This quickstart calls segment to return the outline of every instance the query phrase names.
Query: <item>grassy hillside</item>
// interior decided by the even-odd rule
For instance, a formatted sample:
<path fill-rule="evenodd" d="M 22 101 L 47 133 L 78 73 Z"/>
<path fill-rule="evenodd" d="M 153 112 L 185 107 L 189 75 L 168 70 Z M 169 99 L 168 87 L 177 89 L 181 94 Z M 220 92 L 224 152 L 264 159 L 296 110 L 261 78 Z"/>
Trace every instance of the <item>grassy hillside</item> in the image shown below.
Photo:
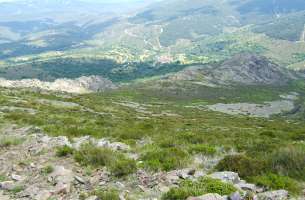
<path fill-rule="evenodd" d="M 213 158 L 221 157 L 233 151 L 241 156 L 225 157 L 216 167 L 208 170 L 231 170 L 239 172 L 244 179 L 269 184 L 262 181 L 268 178 L 270 173 L 283 177 L 289 177 L 298 184 L 305 182 L 304 165 L 304 145 L 302 141 L 304 137 L 304 119 L 286 116 L 275 116 L 270 119 L 253 118 L 246 116 L 231 116 L 207 110 L 204 105 L 220 102 L 259 102 L 277 100 L 280 94 L 296 91 L 303 95 L 304 88 L 295 86 L 291 88 L 255 88 L 251 89 L 237 88 L 230 90 L 221 90 L 201 87 L 192 94 L 199 94 L 192 96 L 177 92 L 175 97 L 169 92 L 157 92 L 150 89 L 123 89 L 109 93 L 93 94 L 75 96 L 46 93 L 33 92 L 25 90 L 12 90 L 2 89 L 0 94 L 2 111 L 1 118 L 2 123 L 15 123 L 21 126 L 26 126 L 30 125 L 39 127 L 52 136 L 65 135 L 71 138 L 89 135 L 98 138 L 109 138 L 114 141 L 120 141 L 130 145 L 132 152 L 140 155 L 141 164 L 135 168 L 156 171 L 160 170 L 165 171 L 188 167 L 203 167 L 194 162 L 195 156 L 201 155 Z M 298 194 L 299 190 L 291 189 L 293 185 L 289 184 L 284 186 L 285 189 L 291 190 L 292 194 Z M 91 160 L 84 161 L 79 151 L 75 158 L 86 164 Z M 302 95 L 298 103 L 304 107 L 304 99 Z M 142 145 L 140 141 L 148 141 L 152 142 Z M 229 164 L 237 159 L 233 166 Z M 248 162 L 252 163 L 250 171 L 249 167 Z M 183 98 L 178 98 L 179 93 Z"/>

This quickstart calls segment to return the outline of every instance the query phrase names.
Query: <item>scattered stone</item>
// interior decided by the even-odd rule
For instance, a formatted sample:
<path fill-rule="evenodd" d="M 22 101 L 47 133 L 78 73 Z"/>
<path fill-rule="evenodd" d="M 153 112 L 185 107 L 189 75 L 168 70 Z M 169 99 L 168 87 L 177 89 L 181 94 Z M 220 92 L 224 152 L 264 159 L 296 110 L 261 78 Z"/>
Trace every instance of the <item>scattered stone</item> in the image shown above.
<path fill-rule="evenodd" d="M 229 200 L 242 200 L 242 198 L 239 192 L 236 192 L 234 193 L 229 196 Z"/>
<path fill-rule="evenodd" d="M 178 178 L 185 179 L 189 178 L 189 177 L 194 175 L 196 171 L 195 169 L 181 169 L 183 170 L 178 170 L 177 175 L 180 177 Z"/>
<path fill-rule="evenodd" d="M 85 184 L 85 183 L 84 179 L 78 176 L 76 176 L 74 177 L 77 182 L 81 184 Z"/>
<path fill-rule="evenodd" d="M 200 170 L 196 170 L 195 174 L 194 175 L 193 174 L 194 178 L 199 178 L 205 176 L 206 174 L 204 171 Z"/>
<path fill-rule="evenodd" d="M 23 179 L 23 177 L 15 174 L 12 174 L 11 176 L 12 180 L 17 181 L 22 181 Z"/>
<path fill-rule="evenodd" d="M 224 198 L 218 194 L 211 193 L 209 194 L 204 195 L 197 197 L 190 197 L 186 200 L 224 200 Z"/>
<path fill-rule="evenodd" d="M 109 147 L 114 150 L 121 151 L 126 151 L 130 149 L 131 148 L 127 145 L 123 143 L 119 142 L 113 142 L 115 143 L 110 143 Z"/>
<path fill-rule="evenodd" d="M 288 199 L 288 191 L 284 190 L 278 190 L 276 191 L 270 191 L 258 194 L 257 197 L 258 200 L 284 200 Z"/>
<path fill-rule="evenodd" d="M 129 146 L 125 144 L 120 142 L 116 142 L 112 143 L 108 140 L 106 139 L 101 139 L 97 141 L 97 147 L 109 148 L 115 151 L 126 151 L 130 149 L 130 147 Z"/>
<path fill-rule="evenodd" d="M 87 198 L 85 199 L 87 200 L 101 200 L 96 196 L 91 196 Z"/>
<path fill-rule="evenodd" d="M 248 183 L 238 183 L 234 185 L 235 187 L 240 189 L 243 190 L 254 192 L 258 191 L 257 190 L 257 189 L 256 185 Z"/>
<path fill-rule="evenodd" d="M 56 166 L 54 169 L 54 171 L 49 177 L 54 181 L 52 182 L 56 185 L 54 193 L 58 194 L 62 193 L 65 194 L 69 193 L 71 188 L 71 184 L 74 179 L 73 172 L 70 170 L 66 169 L 62 166 Z"/>
<path fill-rule="evenodd" d="M 159 184 L 158 186 L 159 190 L 161 193 L 165 193 L 169 191 L 171 189 L 169 187 L 162 184 Z"/>
<path fill-rule="evenodd" d="M 80 148 L 82 145 L 90 143 L 90 136 L 85 136 L 83 137 L 77 138 L 73 138 L 73 142 L 74 142 L 72 145 L 73 148 L 77 150 L 80 149 Z"/>
<path fill-rule="evenodd" d="M 235 184 L 239 183 L 240 181 L 239 175 L 237 173 L 233 172 L 230 172 L 227 171 L 223 172 L 216 172 L 209 175 L 211 178 L 218 179 L 224 182 L 229 182 Z"/>
<path fill-rule="evenodd" d="M 5 190 L 9 191 L 14 189 L 16 185 L 15 184 L 13 181 L 5 181 L 0 183 L 0 188 L 1 190 Z"/>
<path fill-rule="evenodd" d="M 49 200 L 51 198 L 52 194 L 50 191 L 46 190 L 43 190 L 41 191 L 36 195 L 34 199 L 37 200 Z"/>

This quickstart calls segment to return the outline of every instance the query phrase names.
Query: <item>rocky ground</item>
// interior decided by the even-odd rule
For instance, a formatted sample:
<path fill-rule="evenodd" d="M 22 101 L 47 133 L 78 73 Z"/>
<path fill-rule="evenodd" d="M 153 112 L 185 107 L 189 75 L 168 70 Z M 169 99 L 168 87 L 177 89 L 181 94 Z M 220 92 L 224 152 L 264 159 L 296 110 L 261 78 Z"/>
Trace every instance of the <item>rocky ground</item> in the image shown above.
<path fill-rule="evenodd" d="M 294 102 L 297 98 L 297 94 L 291 94 L 287 95 L 281 95 L 282 99 L 281 100 L 266 102 L 264 104 L 244 103 L 225 104 L 221 103 L 216 104 L 212 105 L 208 105 L 207 108 L 211 110 L 220 112 L 233 115 L 239 114 L 252 116 L 255 117 L 262 117 L 267 118 L 271 116 L 271 115 L 280 114 L 286 112 L 288 112 L 294 109 Z"/>
<path fill-rule="evenodd" d="M 87 136 L 70 140 L 65 137 L 50 137 L 43 133 L 40 129 L 31 127 L 5 126 L 2 130 L 0 136 L 3 141 L 11 139 L 11 145 L 5 145 L 4 141 L 0 150 L 0 200 L 7 200 L 12 199 L 17 200 L 76 200 L 80 199 L 95 200 L 100 199 L 96 196 L 90 196 L 91 191 L 99 187 L 104 188 L 114 187 L 120 192 L 120 199 L 160 199 L 162 193 L 169 191 L 170 188 L 176 187 L 179 182 L 186 179 L 195 180 L 203 176 L 219 179 L 224 182 L 232 183 L 239 191 L 228 196 L 221 196 L 217 194 L 208 194 L 198 197 L 189 197 L 188 200 L 222 200 L 229 199 L 233 200 L 252 199 L 277 200 L 288 199 L 288 192 L 284 190 L 274 191 L 267 191 L 263 188 L 258 187 L 243 180 L 235 172 L 216 172 L 208 175 L 207 169 L 189 168 L 167 172 L 162 172 L 154 173 L 139 169 L 135 174 L 131 175 L 127 178 L 121 179 L 116 178 L 105 168 L 93 169 L 82 167 L 69 157 L 56 157 L 56 147 L 67 145 L 77 150 L 82 144 L 86 143 L 122 152 L 127 156 L 141 162 L 136 153 L 131 151 L 129 146 L 123 143 L 110 141 L 106 139 L 94 139 Z M 253 197 L 249 198 L 246 196 L 249 192 L 254 193 Z M 212 161 L 206 160 L 207 163 Z"/>
<path fill-rule="evenodd" d="M 0 85 L 1 87 L 12 88 L 34 88 L 42 90 L 54 91 L 74 93 L 80 94 L 107 90 L 117 88 L 111 81 L 102 77 L 98 76 L 91 76 L 87 77 L 83 76 L 76 79 L 68 79 L 66 78 L 62 79 L 57 79 L 53 82 L 46 82 L 35 79 L 11 80 L 7 80 L 2 78 L 0 80 Z"/>

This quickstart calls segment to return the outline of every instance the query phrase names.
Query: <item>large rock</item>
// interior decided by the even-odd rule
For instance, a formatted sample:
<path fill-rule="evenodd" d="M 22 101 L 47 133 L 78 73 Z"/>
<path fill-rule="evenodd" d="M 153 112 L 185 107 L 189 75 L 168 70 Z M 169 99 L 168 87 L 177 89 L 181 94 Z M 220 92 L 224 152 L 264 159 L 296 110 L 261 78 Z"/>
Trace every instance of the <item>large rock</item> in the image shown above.
<path fill-rule="evenodd" d="M 226 172 L 216 172 L 209 175 L 209 177 L 216 179 L 218 179 L 224 182 L 228 182 L 231 183 L 236 184 L 240 182 L 240 179 L 238 174 L 234 172 L 224 171 Z"/>
<path fill-rule="evenodd" d="M 242 198 L 239 192 L 238 191 L 234 193 L 229 196 L 229 200 L 242 200 Z"/>
<path fill-rule="evenodd" d="M 68 138 L 65 136 L 52 137 L 42 134 L 36 134 L 37 139 L 38 137 L 38 142 L 45 146 L 51 147 L 62 146 L 67 146 L 71 147 L 72 146 Z"/>
<path fill-rule="evenodd" d="M 194 175 L 196 171 L 195 169 L 188 168 L 186 169 L 182 169 L 177 171 L 177 176 L 178 174 L 179 178 L 184 179 L 186 179 Z"/>
<path fill-rule="evenodd" d="M 88 144 L 93 140 L 89 137 L 91 136 L 82 136 L 84 137 L 74 138 L 72 139 L 73 141 L 72 147 L 77 150 L 79 150 L 81 146 L 85 144 Z"/>
<path fill-rule="evenodd" d="M 101 139 L 97 141 L 97 145 L 98 147 L 109 148 L 115 151 L 126 151 L 130 149 L 130 147 L 126 144 L 119 142 L 115 142 L 111 143 L 109 140 L 105 139 Z"/>
<path fill-rule="evenodd" d="M 22 181 L 24 178 L 21 176 L 16 174 L 12 174 L 11 176 L 12 180 L 17 181 Z"/>
<path fill-rule="evenodd" d="M 14 189 L 16 185 L 15 184 L 13 181 L 3 181 L 5 182 L 0 182 L 0 189 L 3 190 L 8 190 L 9 191 Z"/>
<path fill-rule="evenodd" d="M 276 191 L 270 191 L 258 194 L 257 197 L 258 200 L 284 200 L 288 199 L 288 191 L 284 190 L 278 190 Z"/>
<path fill-rule="evenodd" d="M 62 193 L 66 194 L 70 192 L 71 186 L 74 179 L 74 176 L 72 171 L 68 169 L 66 169 L 62 166 L 57 166 L 54 168 L 54 172 L 50 174 L 49 179 L 50 180 L 55 184 L 55 189 L 54 193 Z"/>
<path fill-rule="evenodd" d="M 224 198 L 218 194 L 211 193 L 209 194 L 204 195 L 197 197 L 190 197 L 186 200 L 224 200 Z"/>
<path fill-rule="evenodd" d="M 235 187 L 241 190 L 249 191 L 254 192 L 258 191 L 257 190 L 257 188 L 255 184 L 245 183 L 247 182 L 240 182 L 242 183 L 238 183 L 234 185 Z"/>

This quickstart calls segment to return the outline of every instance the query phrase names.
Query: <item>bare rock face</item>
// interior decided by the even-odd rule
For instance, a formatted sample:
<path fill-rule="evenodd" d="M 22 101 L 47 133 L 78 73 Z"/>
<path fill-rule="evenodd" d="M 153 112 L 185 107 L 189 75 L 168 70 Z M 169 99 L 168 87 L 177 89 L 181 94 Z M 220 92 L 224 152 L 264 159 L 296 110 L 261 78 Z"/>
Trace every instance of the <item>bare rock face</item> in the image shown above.
<path fill-rule="evenodd" d="M 44 82 L 37 79 L 12 80 L 0 79 L 0 87 L 15 88 L 34 88 L 44 90 L 57 91 L 61 92 L 76 93 L 87 93 L 94 92 L 103 91 L 111 89 L 116 89 L 117 87 L 109 80 L 99 76 L 93 76 L 85 77 L 86 76 L 75 79 L 58 79 L 53 82 Z"/>

